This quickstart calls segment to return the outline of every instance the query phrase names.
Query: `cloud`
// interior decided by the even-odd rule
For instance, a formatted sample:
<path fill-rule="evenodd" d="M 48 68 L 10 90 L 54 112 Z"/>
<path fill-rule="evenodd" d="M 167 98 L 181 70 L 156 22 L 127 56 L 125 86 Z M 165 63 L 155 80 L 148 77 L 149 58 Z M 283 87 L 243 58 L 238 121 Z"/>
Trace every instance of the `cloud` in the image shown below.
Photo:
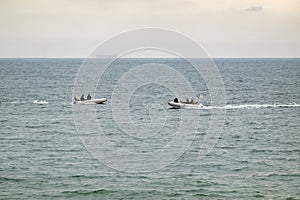
<path fill-rule="evenodd" d="M 263 10 L 263 7 L 261 6 L 251 6 L 243 10 L 250 12 L 259 12 Z"/>

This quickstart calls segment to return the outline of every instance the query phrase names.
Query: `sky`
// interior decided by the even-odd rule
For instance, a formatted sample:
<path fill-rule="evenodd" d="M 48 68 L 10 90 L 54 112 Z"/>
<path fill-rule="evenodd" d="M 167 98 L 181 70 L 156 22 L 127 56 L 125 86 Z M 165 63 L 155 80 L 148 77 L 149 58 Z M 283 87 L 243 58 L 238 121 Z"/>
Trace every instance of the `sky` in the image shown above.
<path fill-rule="evenodd" d="M 143 27 L 157 27 L 176 31 L 189 37 L 202 46 L 211 57 L 300 57 L 300 0 L 174 0 L 52 0 L 0 0 L 0 57 L 87 57 L 93 49 L 103 42 L 120 33 Z"/>

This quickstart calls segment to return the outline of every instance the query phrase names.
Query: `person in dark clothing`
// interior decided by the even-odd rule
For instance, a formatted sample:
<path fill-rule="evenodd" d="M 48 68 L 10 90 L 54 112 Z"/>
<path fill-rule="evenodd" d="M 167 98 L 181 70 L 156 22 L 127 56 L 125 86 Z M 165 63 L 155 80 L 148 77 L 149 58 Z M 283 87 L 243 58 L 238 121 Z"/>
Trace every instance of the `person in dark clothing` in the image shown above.
<path fill-rule="evenodd" d="M 178 103 L 178 99 L 177 96 L 174 100 L 175 103 Z"/>
<path fill-rule="evenodd" d="M 87 100 L 91 100 L 91 95 L 89 94 L 88 93 Z"/>
<path fill-rule="evenodd" d="M 86 100 L 85 99 L 83 93 L 80 99 L 82 101 Z"/>

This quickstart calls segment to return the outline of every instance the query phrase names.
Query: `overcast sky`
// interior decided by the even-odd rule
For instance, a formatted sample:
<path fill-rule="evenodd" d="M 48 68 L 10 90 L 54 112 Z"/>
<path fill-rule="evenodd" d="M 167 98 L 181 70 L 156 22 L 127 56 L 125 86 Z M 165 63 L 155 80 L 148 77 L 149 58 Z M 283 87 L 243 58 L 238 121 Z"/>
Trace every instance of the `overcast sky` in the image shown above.
<path fill-rule="evenodd" d="M 210 56 L 215 57 L 300 57 L 300 0 L 174 0 L 53 0 L 0 0 L 0 57 L 86 57 L 99 44 L 115 35 L 128 30 L 145 27 L 159 27 L 174 30 L 186 35 L 204 47 Z"/>

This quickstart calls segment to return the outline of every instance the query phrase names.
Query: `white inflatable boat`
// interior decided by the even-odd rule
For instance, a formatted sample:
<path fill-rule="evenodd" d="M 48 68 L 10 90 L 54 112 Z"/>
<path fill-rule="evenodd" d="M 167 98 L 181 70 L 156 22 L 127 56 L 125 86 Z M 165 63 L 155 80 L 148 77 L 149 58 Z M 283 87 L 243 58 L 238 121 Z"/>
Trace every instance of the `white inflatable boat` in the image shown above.
<path fill-rule="evenodd" d="M 101 104 L 107 101 L 107 99 L 105 98 L 100 98 L 98 99 L 85 100 L 81 101 L 74 101 L 74 104 Z"/>
<path fill-rule="evenodd" d="M 199 103 L 192 103 L 180 102 L 176 102 L 172 101 L 168 103 L 171 107 L 179 109 L 188 108 L 197 108 L 195 109 L 203 108 L 203 104 Z"/>

